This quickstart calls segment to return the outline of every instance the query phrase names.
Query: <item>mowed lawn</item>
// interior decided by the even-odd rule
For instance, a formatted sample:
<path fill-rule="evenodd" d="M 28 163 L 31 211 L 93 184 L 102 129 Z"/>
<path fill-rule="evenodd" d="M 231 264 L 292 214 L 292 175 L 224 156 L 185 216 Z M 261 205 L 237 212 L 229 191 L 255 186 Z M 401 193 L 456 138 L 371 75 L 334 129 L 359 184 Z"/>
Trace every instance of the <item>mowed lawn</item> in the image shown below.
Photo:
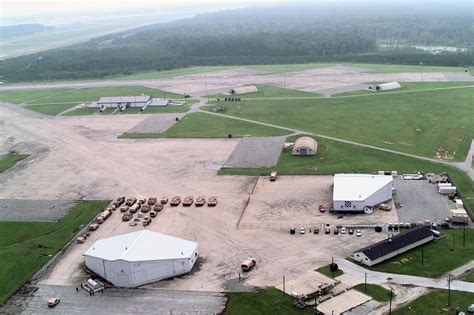
<path fill-rule="evenodd" d="M 459 160 L 464 160 L 471 140 L 474 136 L 474 108 L 472 104 L 474 92 L 474 87 L 449 90 L 433 91 L 421 91 L 414 93 L 383 94 L 337 98 L 278 100 L 244 100 L 234 103 L 229 101 L 226 105 L 228 109 L 226 114 L 297 129 L 400 151 L 434 158 L 439 149 L 442 156 Z"/>
<path fill-rule="evenodd" d="M 384 94 L 398 93 L 400 92 L 413 91 L 427 90 L 436 89 L 444 89 L 446 88 L 457 87 L 474 86 L 474 83 L 470 82 L 404 82 L 400 83 L 401 87 L 400 89 L 383 91 L 371 91 L 366 89 L 349 92 L 334 94 L 330 97 L 361 95 Z"/>
<path fill-rule="evenodd" d="M 0 173 L 1 173 L 7 170 L 13 166 L 20 161 L 26 158 L 28 155 L 10 153 L 4 156 L 0 156 Z"/>
<path fill-rule="evenodd" d="M 91 221 L 96 214 L 109 203 L 106 201 L 82 201 L 75 206 L 66 216 L 57 223 L 45 222 L 0 222 L 0 260 L 1 264 L 0 273 L 0 304 L 2 304 L 37 271 L 47 262 L 85 225 Z"/>
<path fill-rule="evenodd" d="M 422 315 L 445 314 L 456 314 L 457 307 L 459 307 L 459 311 L 463 311 L 466 313 L 468 306 L 474 303 L 474 293 L 457 291 L 451 290 L 450 299 L 450 306 L 447 306 L 448 302 L 448 290 L 444 289 L 435 289 L 429 293 L 420 297 L 408 304 L 392 312 L 393 315 L 400 315 L 413 314 Z"/>
<path fill-rule="evenodd" d="M 221 101 L 220 104 L 225 106 L 228 102 L 224 102 L 224 98 L 228 97 L 233 98 L 247 99 L 256 98 L 276 98 L 285 97 L 283 98 L 292 97 L 321 97 L 321 94 L 291 89 L 287 89 L 268 85 L 255 84 L 258 90 L 257 92 L 238 95 L 231 95 L 219 94 L 209 95 L 214 99 L 220 98 Z"/>
<path fill-rule="evenodd" d="M 446 236 L 440 239 L 418 247 L 374 266 L 367 268 L 375 271 L 400 274 L 428 277 L 439 277 L 471 261 L 474 256 L 474 230 L 470 229 L 466 229 L 466 236 L 465 247 L 463 244 L 463 229 L 450 229 L 441 231 Z M 423 265 L 422 262 L 422 250 L 423 252 Z"/>
<path fill-rule="evenodd" d="M 166 97 L 167 98 L 182 99 L 183 95 L 146 87 L 134 86 L 124 86 L 122 87 L 79 88 L 77 89 L 43 89 L 27 90 L 7 91 L 0 93 L 0 100 L 11 103 L 25 105 L 25 108 L 48 115 L 56 115 L 81 103 L 96 101 L 105 96 L 129 96 L 145 94 L 160 98 Z M 97 111 L 81 111 L 77 114 L 93 113 Z"/>
<path fill-rule="evenodd" d="M 390 291 L 379 285 L 373 284 L 366 284 L 362 283 L 355 286 L 354 289 L 355 289 L 371 297 L 375 300 L 379 302 L 386 302 L 390 300 L 390 295 L 391 295 Z M 392 294 L 392 299 L 395 297 L 393 293 Z"/>
<path fill-rule="evenodd" d="M 306 308 L 303 310 L 296 308 L 293 304 L 293 298 L 290 296 L 275 288 L 267 288 L 254 292 L 228 293 L 226 294 L 229 299 L 225 312 L 226 315 L 277 315 L 281 314 L 290 315 L 307 315 L 314 314 L 314 310 L 310 308 Z"/>
<path fill-rule="evenodd" d="M 269 127 L 219 116 L 203 113 L 192 113 L 183 117 L 179 122 L 174 125 L 164 133 L 126 133 L 120 136 L 122 138 L 132 138 L 136 139 L 141 138 L 227 138 L 229 134 L 233 137 L 252 136 L 277 136 L 286 135 L 290 133 L 289 131 L 282 129 Z"/>

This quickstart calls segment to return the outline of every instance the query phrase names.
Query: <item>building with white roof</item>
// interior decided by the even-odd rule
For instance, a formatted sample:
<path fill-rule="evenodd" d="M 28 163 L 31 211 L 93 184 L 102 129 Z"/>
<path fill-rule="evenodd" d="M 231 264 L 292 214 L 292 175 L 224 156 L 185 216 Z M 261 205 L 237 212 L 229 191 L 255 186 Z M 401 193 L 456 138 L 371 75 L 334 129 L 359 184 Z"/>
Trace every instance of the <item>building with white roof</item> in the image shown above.
<path fill-rule="evenodd" d="M 116 236 L 96 241 L 87 251 L 83 254 L 87 268 L 116 286 L 123 287 L 134 287 L 183 274 L 191 271 L 198 257 L 198 244 L 193 242 L 162 234 L 144 230 Z"/>
<path fill-rule="evenodd" d="M 384 91 L 389 90 L 400 89 L 401 87 L 400 83 L 396 82 L 387 82 L 389 83 L 385 83 L 374 85 L 369 85 L 368 89 L 370 90 L 377 91 Z"/>
<path fill-rule="evenodd" d="M 363 211 L 367 213 L 371 213 L 373 208 L 380 204 L 388 201 L 392 199 L 393 177 L 386 175 L 354 174 L 334 174 L 333 199 L 333 210 L 342 212 L 359 211 Z"/>

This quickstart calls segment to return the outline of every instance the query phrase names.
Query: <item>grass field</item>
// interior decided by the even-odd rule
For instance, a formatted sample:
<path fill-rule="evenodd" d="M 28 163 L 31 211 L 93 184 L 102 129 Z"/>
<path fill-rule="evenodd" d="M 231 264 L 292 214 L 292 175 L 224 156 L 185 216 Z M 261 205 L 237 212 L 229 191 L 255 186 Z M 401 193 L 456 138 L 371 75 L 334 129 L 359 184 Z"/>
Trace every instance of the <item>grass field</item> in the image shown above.
<path fill-rule="evenodd" d="M 377 91 L 361 90 L 335 94 L 331 96 L 333 97 L 346 96 L 361 95 L 382 94 L 403 92 L 410 91 L 418 91 L 425 90 L 442 88 L 451 87 L 474 86 L 473 82 L 401 82 L 401 88 L 397 90 L 381 91 Z"/>
<path fill-rule="evenodd" d="M 230 133 L 234 137 L 251 136 L 270 136 L 287 135 L 289 132 L 283 129 L 273 128 L 226 118 L 203 113 L 191 113 L 183 118 L 164 133 L 141 133 L 143 134 L 126 133 L 120 136 L 122 138 L 132 138 L 136 139 L 141 138 L 218 138 L 223 137 L 227 138 Z"/>
<path fill-rule="evenodd" d="M 114 77 L 110 79 L 119 80 L 144 80 L 164 78 L 178 76 L 203 73 L 209 72 L 218 71 L 234 68 L 233 66 L 202 66 L 200 67 L 193 67 L 177 69 L 172 70 L 156 71 L 139 72 L 134 74 L 122 76 Z"/>
<path fill-rule="evenodd" d="M 441 231 L 446 236 L 440 239 L 415 248 L 367 269 L 383 272 L 428 277 L 439 277 L 471 261 L 474 256 L 474 230 L 470 229 L 466 229 L 466 243 L 463 247 L 463 229 L 450 229 Z M 424 262 L 422 265 L 422 249 L 423 251 Z M 409 262 L 401 263 L 405 259 Z"/>
<path fill-rule="evenodd" d="M 335 278 L 345 273 L 344 272 L 344 271 L 340 269 L 339 269 L 333 273 L 330 269 L 330 265 L 325 265 L 327 266 L 323 266 L 315 270 L 316 271 L 330 278 Z"/>
<path fill-rule="evenodd" d="M 235 103 L 228 101 L 226 114 L 301 130 L 331 136 L 409 153 L 432 157 L 439 151 L 443 157 L 458 160 L 464 160 L 472 138 L 474 138 L 474 113 L 472 105 L 472 96 L 474 92 L 474 87 L 450 90 L 432 91 L 422 91 L 410 93 L 382 94 L 359 97 L 309 99 L 279 100 L 245 100 Z M 457 129 L 454 133 L 448 132 L 452 127 Z M 449 148 L 445 147 L 446 142 L 450 144 Z"/>
<path fill-rule="evenodd" d="M 459 311 L 463 311 L 466 312 L 468 306 L 474 302 L 474 293 L 455 291 L 451 291 L 451 305 L 447 307 L 448 299 L 448 290 L 436 289 L 425 295 L 424 295 L 410 303 L 392 312 L 393 315 L 417 314 L 418 315 L 448 314 L 456 314 L 456 308 L 459 307 Z"/>
<path fill-rule="evenodd" d="M 353 288 L 371 297 L 375 300 L 379 302 L 386 302 L 390 300 L 390 290 L 388 290 L 378 285 L 372 284 L 367 284 L 365 287 L 365 284 L 358 284 Z M 394 295 L 391 297 L 394 298 Z"/>
<path fill-rule="evenodd" d="M 85 225 L 92 220 L 97 213 L 109 203 L 105 201 L 82 201 L 75 206 L 66 216 L 57 223 L 43 222 L 0 222 L 0 260 L 2 264 L 2 268 L 0 268 L 0 305 L 32 276 L 47 262 Z"/>
<path fill-rule="evenodd" d="M 311 308 L 307 308 L 301 311 L 292 304 L 293 298 L 274 288 L 267 288 L 254 292 L 227 293 L 229 300 L 224 313 L 227 315 L 277 315 L 281 314 L 290 315 L 307 315 L 314 314 L 314 312 Z"/>
<path fill-rule="evenodd" d="M 218 94 L 210 95 L 210 97 L 214 99 L 221 98 L 221 105 L 228 104 L 222 101 L 222 98 L 229 97 L 235 97 L 243 99 L 256 98 L 267 98 L 290 97 L 320 97 L 323 95 L 316 93 L 308 92 L 296 90 L 282 88 L 273 86 L 265 85 L 260 85 L 256 84 L 258 91 L 254 93 L 251 93 L 233 96 L 231 95 Z"/>
<path fill-rule="evenodd" d="M 1 157 L 0 162 L 0 173 L 4 172 L 13 166 L 20 161 L 28 157 L 28 155 L 16 154 L 10 153 L 5 156 Z"/>
<path fill-rule="evenodd" d="M 459 280 L 470 282 L 474 282 L 474 270 L 470 271 L 471 272 L 466 273 L 459 277 Z"/>

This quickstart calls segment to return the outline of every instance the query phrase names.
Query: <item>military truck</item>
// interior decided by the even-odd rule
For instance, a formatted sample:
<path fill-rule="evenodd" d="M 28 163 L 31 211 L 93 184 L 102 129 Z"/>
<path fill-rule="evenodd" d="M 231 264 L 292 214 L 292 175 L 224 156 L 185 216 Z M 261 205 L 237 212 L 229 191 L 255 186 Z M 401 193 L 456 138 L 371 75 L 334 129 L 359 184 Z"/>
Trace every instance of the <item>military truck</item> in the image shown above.
<path fill-rule="evenodd" d="M 153 208 L 155 212 L 159 212 L 163 210 L 163 205 L 164 204 L 159 203 L 155 204 Z"/>
<path fill-rule="evenodd" d="M 131 213 L 135 213 L 141 208 L 141 204 L 139 203 L 135 203 L 134 205 L 129 208 L 129 212 Z"/>
<path fill-rule="evenodd" d="M 128 211 L 129 209 L 129 207 L 127 206 L 123 206 L 121 207 L 120 208 L 120 212 L 122 212 L 123 213 Z"/>
<path fill-rule="evenodd" d="M 129 213 L 125 213 L 122 217 L 122 221 L 129 221 L 133 218 L 133 214 Z"/>
<path fill-rule="evenodd" d="M 127 199 L 125 203 L 126 206 L 131 206 L 135 204 L 137 200 L 135 197 L 131 197 Z"/>
<path fill-rule="evenodd" d="M 151 206 L 147 204 L 144 204 L 141 208 L 141 212 L 146 213 L 150 211 L 151 210 Z"/>
<path fill-rule="evenodd" d="M 149 205 L 151 206 L 156 204 L 157 202 L 157 198 L 155 197 L 151 197 L 149 198 L 148 199 L 148 203 L 147 201 L 148 205 Z"/>
<path fill-rule="evenodd" d="M 125 197 L 118 197 L 113 203 L 113 205 L 117 208 L 121 206 L 125 201 Z"/>
<path fill-rule="evenodd" d="M 168 202 L 168 197 L 161 197 L 160 202 L 162 205 L 169 203 Z"/>

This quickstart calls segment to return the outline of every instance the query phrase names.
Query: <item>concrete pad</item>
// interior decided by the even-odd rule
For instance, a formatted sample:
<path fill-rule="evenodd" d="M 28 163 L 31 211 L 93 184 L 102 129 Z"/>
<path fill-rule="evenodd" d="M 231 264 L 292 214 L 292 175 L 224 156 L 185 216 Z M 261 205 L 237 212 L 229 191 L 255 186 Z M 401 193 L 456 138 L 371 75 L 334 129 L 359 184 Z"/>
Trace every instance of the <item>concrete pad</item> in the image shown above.
<path fill-rule="evenodd" d="M 252 167 L 250 168 L 266 167 L 266 168 L 275 166 L 278 162 L 286 137 L 243 137 L 240 141 L 225 163 L 224 167 Z"/>
<path fill-rule="evenodd" d="M 318 272 L 312 271 L 299 275 L 293 278 L 286 278 L 285 287 L 285 292 L 293 296 L 306 295 L 310 294 L 316 291 L 323 286 L 330 284 L 335 284 L 336 280 L 330 278 Z M 281 284 L 275 287 L 283 292 L 283 284 Z"/>
<path fill-rule="evenodd" d="M 323 302 L 317 306 L 317 309 L 325 314 L 341 314 L 366 302 L 372 299 L 368 296 L 355 290 L 350 290 L 328 300 Z"/>
<path fill-rule="evenodd" d="M 174 113 L 172 114 L 156 114 L 148 116 L 148 117 L 140 122 L 131 129 L 126 132 L 129 133 L 162 133 L 166 131 L 170 128 L 177 122 L 176 120 L 177 116 L 180 120 L 186 113 Z"/>
<path fill-rule="evenodd" d="M 336 280 L 341 281 L 341 283 L 344 283 L 347 287 L 351 288 L 359 284 L 364 282 L 365 279 L 357 279 L 347 273 L 345 273 L 340 276 L 336 277 Z"/>
<path fill-rule="evenodd" d="M 60 220 L 65 215 L 75 206 L 76 202 L 69 200 L 41 200 L 19 199 L 0 199 L 0 221 L 47 221 L 54 222 Z"/>

